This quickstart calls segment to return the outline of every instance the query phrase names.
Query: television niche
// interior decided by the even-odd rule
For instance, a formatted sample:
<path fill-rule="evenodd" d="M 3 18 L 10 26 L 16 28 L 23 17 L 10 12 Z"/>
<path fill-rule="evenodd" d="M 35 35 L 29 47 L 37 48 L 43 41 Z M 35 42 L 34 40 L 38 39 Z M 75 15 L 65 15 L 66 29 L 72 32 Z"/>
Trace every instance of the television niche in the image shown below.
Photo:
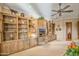
<path fill-rule="evenodd" d="M 41 37 L 45 36 L 45 29 L 41 28 L 40 30 L 39 28 L 39 37 Z"/>

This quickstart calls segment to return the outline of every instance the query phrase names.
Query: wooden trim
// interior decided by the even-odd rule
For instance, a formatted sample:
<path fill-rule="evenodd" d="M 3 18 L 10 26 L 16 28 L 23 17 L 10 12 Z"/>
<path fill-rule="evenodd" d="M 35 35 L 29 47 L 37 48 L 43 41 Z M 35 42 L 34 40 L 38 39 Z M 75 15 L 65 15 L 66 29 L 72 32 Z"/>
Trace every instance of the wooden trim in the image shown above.
<path fill-rule="evenodd" d="M 77 23 L 77 36 L 79 40 L 79 20 Z"/>
<path fill-rule="evenodd" d="M 16 18 L 17 22 L 17 26 L 16 24 L 17 28 L 16 30 L 17 32 L 17 38 L 16 38 L 18 41 L 18 17 Z"/>
<path fill-rule="evenodd" d="M 53 23 L 52 26 L 52 34 L 55 34 L 55 23 Z"/>

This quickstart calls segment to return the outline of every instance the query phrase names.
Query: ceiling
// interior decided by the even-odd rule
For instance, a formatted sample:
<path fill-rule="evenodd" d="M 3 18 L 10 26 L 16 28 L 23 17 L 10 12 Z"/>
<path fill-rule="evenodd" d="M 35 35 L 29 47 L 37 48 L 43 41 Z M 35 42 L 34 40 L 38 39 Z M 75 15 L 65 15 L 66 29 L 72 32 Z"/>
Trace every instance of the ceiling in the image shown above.
<path fill-rule="evenodd" d="M 56 13 L 51 11 L 52 9 L 55 10 L 53 9 L 58 10 L 58 3 L 6 3 L 3 5 L 6 5 L 11 8 L 12 8 L 21 12 L 23 12 L 27 15 L 30 15 L 36 18 L 41 17 L 39 16 L 44 16 L 46 20 L 47 19 L 48 20 L 58 18 L 59 19 L 60 18 L 58 15 L 51 17 L 52 14 L 54 14 Z M 71 5 L 72 6 L 67 9 L 72 9 L 75 11 L 71 13 L 65 13 L 60 17 L 62 18 L 70 18 L 68 17 L 72 18 L 70 17 L 75 18 L 79 16 L 79 6 L 78 8 L 79 4 L 77 3 L 62 3 L 62 8 L 67 5 Z"/>

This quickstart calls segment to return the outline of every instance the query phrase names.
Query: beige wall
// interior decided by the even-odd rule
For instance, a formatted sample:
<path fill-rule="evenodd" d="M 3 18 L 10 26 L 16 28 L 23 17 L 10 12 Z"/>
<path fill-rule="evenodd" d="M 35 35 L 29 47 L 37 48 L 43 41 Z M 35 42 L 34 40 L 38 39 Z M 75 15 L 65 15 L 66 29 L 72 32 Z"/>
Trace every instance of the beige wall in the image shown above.
<path fill-rule="evenodd" d="M 70 20 L 72 19 L 67 20 L 69 19 L 61 20 L 56 20 L 54 21 L 55 25 L 55 33 L 57 36 L 57 40 L 66 40 L 66 22 L 72 22 L 72 38 L 73 40 L 77 40 L 78 39 L 77 32 L 77 25 L 78 17 L 77 19 L 74 19 Z M 57 25 L 60 25 L 61 31 L 56 31 Z"/>

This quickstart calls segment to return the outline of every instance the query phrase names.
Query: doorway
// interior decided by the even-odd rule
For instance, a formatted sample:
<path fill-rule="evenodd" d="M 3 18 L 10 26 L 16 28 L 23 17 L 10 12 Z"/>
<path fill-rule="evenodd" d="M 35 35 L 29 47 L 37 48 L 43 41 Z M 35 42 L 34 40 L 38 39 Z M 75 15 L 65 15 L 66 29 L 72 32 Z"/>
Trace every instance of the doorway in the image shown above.
<path fill-rule="evenodd" d="M 66 41 L 68 41 L 72 40 L 72 22 L 66 22 Z"/>

